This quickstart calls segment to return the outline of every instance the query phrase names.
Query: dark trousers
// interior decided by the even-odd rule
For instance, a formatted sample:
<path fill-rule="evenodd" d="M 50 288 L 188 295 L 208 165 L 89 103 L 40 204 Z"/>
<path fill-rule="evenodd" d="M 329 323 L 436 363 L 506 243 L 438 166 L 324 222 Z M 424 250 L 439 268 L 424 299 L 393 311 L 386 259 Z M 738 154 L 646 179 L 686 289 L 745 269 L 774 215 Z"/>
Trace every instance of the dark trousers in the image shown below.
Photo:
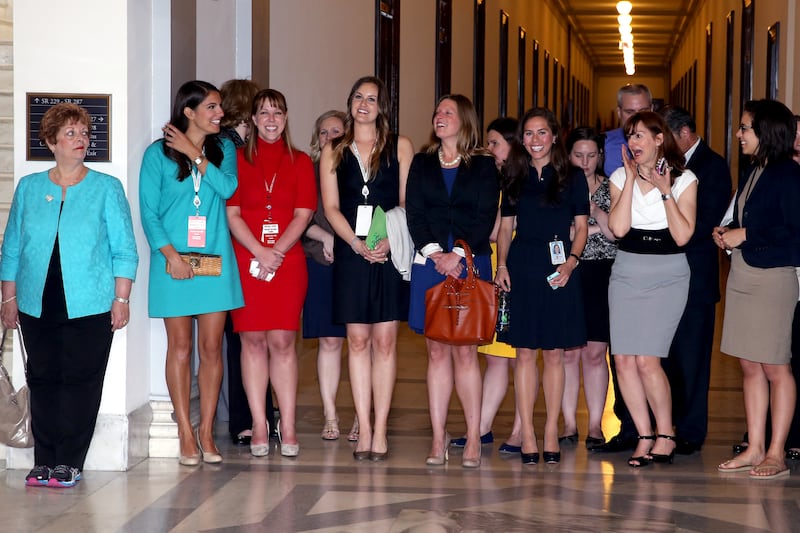
<path fill-rule="evenodd" d="M 226 317 L 225 333 L 227 346 L 229 430 L 231 437 L 236 437 L 241 431 L 252 429 L 252 418 L 242 380 L 241 359 L 241 343 L 239 335 L 234 332 L 230 312 Z M 267 418 L 271 432 L 275 427 L 275 421 L 271 385 L 268 384 L 266 395 L 266 406 Z"/>
<path fill-rule="evenodd" d="M 82 470 L 94 431 L 102 393 L 104 378 L 113 336 L 110 313 L 65 320 L 43 320 L 21 313 L 19 317 L 28 356 L 27 380 L 30 391 L 30 401 L 34 446 L 35 464 L 53 467 L 64 464 Z"/>
<path fill-rule="evenodd" d="M 677 436 L 694 444 L 702 445 L 707 435 L 708 421 L 708 399 L 712 350 L 715 319 L 715 303 L 695 303 L 690 301 L 687 305 L 678 326 L 671 347 L 668 358 L 662 359 L 662 365 L 670 383 L 673 409 L 673 419 Z"/>

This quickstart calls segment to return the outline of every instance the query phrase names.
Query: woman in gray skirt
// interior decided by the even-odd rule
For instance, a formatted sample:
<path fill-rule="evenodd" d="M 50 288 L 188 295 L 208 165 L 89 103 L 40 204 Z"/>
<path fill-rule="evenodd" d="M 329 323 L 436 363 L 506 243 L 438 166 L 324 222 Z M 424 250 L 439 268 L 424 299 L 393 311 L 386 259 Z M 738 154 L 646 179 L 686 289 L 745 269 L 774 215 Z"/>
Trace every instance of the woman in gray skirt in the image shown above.
<path fill-rule="evenodd" d="M 794 266 L 800 265 L 800 220 L 797 215 L 800 204 L 800 167 L 792 158 L 796 129 L 791 111 L 779 102 L 770 100 L 746 102 L 737 134 L 742 153 L 752 158 L 754 166 L 740 181 L 734 207 L 734 219 L 729 226 L 714 228 L 713 237 L 718 247 L 732 251 L 732 262 L 727 284 L 721 351 L 740 359 L 743 375 L 743 389 L 749 444 L 744 452 L 718 466 L 720 472 L 748 471 L 751 478 L 770 479 L 789 475 L 784 455 L 784 447 L 795 407 L 796 388 L 790 365 L 792 324 L 798 293 L 798 287 Z M 771 407 L 772 432 L 769 447 L 765 450 L 765 430 L 768 407 Z"/>
<path fill-rule="evenodd" d="M 695 229 L 697 177 L 684 167 L 684 159 L 663 119 L 655 112 L 641 112 L 630 117 L 623 127 L 629 145 L 622 147 L 623 166 L 610 175 L 611 206 L 609 216 L 609 228 L 619 239 L 619 250 L 613 265 L 609 288 L 610 335 L 621 391 L 638 431 L 640 441 L 627 463 L 633 467 L 646 466 L 650 461 L 672 463 L 676 445 L 673 432 L 670 387 L 659 360 L 667 355 L 688 297 L 690 271 L 686 258 L 680 247 L 688 242 Z M 652 427 L 648 407 L 652 410 L 656 424 L 656 433 Z"/>

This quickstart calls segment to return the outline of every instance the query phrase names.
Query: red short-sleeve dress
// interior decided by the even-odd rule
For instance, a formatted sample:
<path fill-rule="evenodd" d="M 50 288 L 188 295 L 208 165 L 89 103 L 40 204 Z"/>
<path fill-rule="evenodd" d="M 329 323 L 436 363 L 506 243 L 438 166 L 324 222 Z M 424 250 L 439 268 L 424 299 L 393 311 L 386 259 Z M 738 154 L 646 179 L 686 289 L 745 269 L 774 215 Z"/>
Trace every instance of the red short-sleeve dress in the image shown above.
<path fill-rule="evenodd" d="M 271 205 L 271 222 L 278 225 L 279 238 L 291 222 L 296 208 L 316 209 L 317 193 L 312 161 L 305 153 L 294 151 L 291 156 L 283 140 L 268 144 L 259 137 L 252 164 L 245 159 L 243 149 L 237 151 L 238 173 L 238 188 L 226 205 L 240 207 L 241 215 L 251 232 L 266 246 L 271 247 L 268 236 L 262 236 L 263 227 L 268 217 L 267 204 Z M 245 306 L 231 312 L 235 331 L 299 330 L 300 316 L 307 289 L 308 279 L 305 257 L 299 240 L 286 252 L 284 260 L 271 281 L 263 281 L 250 276 L 249 267 L 252 256 L 248 250 L 234 239 L 234 249 L 239 267 Z M 271 186 L 272 192 L 268 203 L 268 190 Z"/>

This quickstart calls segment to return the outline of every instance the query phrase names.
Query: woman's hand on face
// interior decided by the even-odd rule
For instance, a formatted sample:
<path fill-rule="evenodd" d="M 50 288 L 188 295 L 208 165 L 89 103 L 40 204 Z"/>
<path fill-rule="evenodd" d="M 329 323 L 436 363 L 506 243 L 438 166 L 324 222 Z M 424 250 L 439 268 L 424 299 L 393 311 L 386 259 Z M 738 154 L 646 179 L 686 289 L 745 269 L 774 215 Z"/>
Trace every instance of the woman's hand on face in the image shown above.
<path fill-rule="evenodd" d="M 506 267 L 498 267 L 495 278 L 494 283 L 503 290 L 507 292 L 511 291 L 511 287 L 510 276 Z"/>
<path fill-rule="evenodd" d="M 4 327 L 7 329 L 16 329 L 18 320 L 18 308 L 16 298 L 6 303 L 4 303 L 0 309 L 0 318 Z"/>
<path fill-rule="evenodd" d="M 663 175 L 660 174 L 654 170 L 649 171 L 649 175 L 641 175 L 645 180 L 651 183 L 658 189 L 661 194 L 669 194 L 671 191 L 671 179 L 669 171 Z"/>
<path fill-rule="evenodd" d="M 626 172 L 626 177 L 630 178 L 634 178 L 637 174 L 637 166 L 635 161 L 629 154 L 629 149 L 624 143 L 621 148 L 623 167 L 625 168 Z"/>
<path fill-rule="evenodd" d="M 162 129 L 164 133 L 164 138 L 167 146 L 174 149 L 190 158 L 194 158 L 196 155 L 197 149 L 191 142 L 185 134 L 172 124 L 168 123 Z"/>
<path fill-rule="evenodd" d="M 114 331 L 124 328 L 128 324 L 130 313 L 130 308 L 129 304 L 124 304 L 115 300 L 112 302 L 111 315 L 111 329 Z"/>
<path fill-rule="evenodd" d="M 190 279 L 195 276 L 191 265 L 182 260 L 178 254 L 171 260 L 168 259 L 169 267 L 169 271 L 172 278 L 177 280 Z"/>

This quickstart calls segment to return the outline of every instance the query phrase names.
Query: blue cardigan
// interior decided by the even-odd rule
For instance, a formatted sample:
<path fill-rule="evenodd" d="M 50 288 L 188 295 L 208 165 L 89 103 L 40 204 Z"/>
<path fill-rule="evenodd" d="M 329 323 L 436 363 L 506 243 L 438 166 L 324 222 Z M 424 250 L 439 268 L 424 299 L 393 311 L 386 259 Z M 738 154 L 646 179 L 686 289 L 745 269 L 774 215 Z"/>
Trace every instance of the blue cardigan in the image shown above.
<path fill-rule="evenodd" d="M 108 312 L 115 296 L 115 277 L 135 279 L 138 259 L 129 206 L 122 185 L 117 178 L 90 169 L 82 181 L 68 189 L 61 209 L 62 188 L 50 180 L 47 171 L 31 174 L 21 179 L 14 194 L 0 260 L 0 280 L 16 282 L 18 308 L 21 312 L 39 318 L 42 311 L 42 295 L 55 241 L 58 237 L 65 297 L 68 317 L 75 318 Z"/>

